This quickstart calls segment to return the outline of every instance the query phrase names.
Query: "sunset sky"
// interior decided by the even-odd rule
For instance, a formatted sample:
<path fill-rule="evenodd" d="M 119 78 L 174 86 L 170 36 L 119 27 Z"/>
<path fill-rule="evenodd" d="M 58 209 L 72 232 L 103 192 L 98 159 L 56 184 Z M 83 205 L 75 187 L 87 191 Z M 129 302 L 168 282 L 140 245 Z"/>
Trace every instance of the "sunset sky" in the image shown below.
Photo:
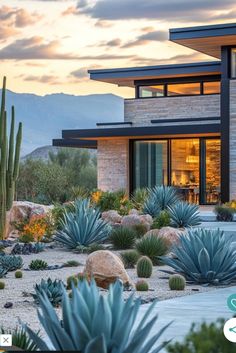
<path fill-rule="evenodd" d="M 153 65 L 168 63 L 212 60 L 212 58 L 202 55 L 168 41 L 168 28 L 187 26 L 228 22 L 236 22 L 236 5 L 235 0 L 99 0 L 0 0 L 0 43 L 1 77 L 6 74 L 8 78 L 8 88 L 16 92 L 28 92 L 43 95 L 55 92 L 61 92 L 79 95 L 94 93 L 114 93 L 126 97 L 132 96 L 132 90 L 128 88 L 120 88 L 113 85 L 90 81 L 86 71 L 91 68 L 109 68 Z"/>

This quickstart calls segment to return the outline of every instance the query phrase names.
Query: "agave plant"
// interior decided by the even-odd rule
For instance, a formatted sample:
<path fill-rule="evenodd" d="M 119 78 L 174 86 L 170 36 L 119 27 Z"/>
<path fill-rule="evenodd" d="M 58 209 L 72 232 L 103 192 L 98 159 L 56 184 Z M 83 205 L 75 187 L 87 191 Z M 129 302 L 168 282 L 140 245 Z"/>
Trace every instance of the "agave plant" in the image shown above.
<path fill-rule="evenodd" d="M 71 300 L 68 296 L 64 288 L 62 307 L 62 322 L 58 317 L 54 309 L 45 294 L 40 295 L 41 312 L 39 315 L 39 319 L 47 334 L 55 350 L 60 351 L 76 351 L 82 353 L 158 353 L 169 342 L 163 342 L 158 347 L 153 348 L 169 324 L 162 328 L 159 332 L 155 333 L 152 337 L 148 337 L 151 330 L 157 320 L 157 316 L 151 315 L 155 302 L 148 309 L 135 329 L 134 328 L 141 303 L 140 299 L 134 299 L 132 295 L 125 302 L 122 296 L 123 292 L 122 284 L 118 281 L 109 288 L 109 292 L 107 296 L 102 295 L 99 291 L 93 279 L 90 284 L 86 281 L 81 281 L 79 289 L 73 286 Z M 41 350 L 45 351 L 50 350 L 46 342 L 37 336 L 30 328 L 26 326 L 27 332 Z"/>
<path fill-rule="evenodd" d="M 182 201 L 178 201 L 175 205 L 171 206 L 168 207 L 169 214 L 171 219 L 171 225 L 177 228 L 181 228 L 197 226 L 201 223 L 200 215 L 198 206 L 194 204 L 190 204 Z"/>
<path fill-rule="evenodd" d="M 172 249 L 173 257 L 161 257 L 161 259 L 165 264 L 170 266 L 177 272 L 185 276 L 188 281 L 205 284 L 227 284 L 233 281 L 236 281 L 236 252 L 231 245 L 231 240 L 225 236 L 223 231 L 197 228 L 198 229 L 189 229 L 185 234 L 181 236 L 178 245 L 174 245 Z"/>
<path fill-rule="evenodd" d="M 41 284 L 36 284 L 34 288 L 35 289 L 35 293 L 31 293 L 36 303 L 39 303 L 39 296 L 43 293 L 45 293 L 51 304 L 56 307 L 60 305 L 62 298 L 63 292 L 62 287 L 63 289 L 63 284 L 61 280 L 56 280 L 52 281 L 49 277 L 47 280 L 42 279 L 40 283 Z"/>
<path fill-rule="evenodd" d="M 7 270 L 3 267 L 0 265 L 0 278 L 6 277 L 4 276 L 7 274 Z"/>
<path fill-rule="evenodd" d="M 103 242 L 108 237 L 111 230 L 110 225 L 106 222 L 100 218 L 100 214 L 99 210 L 92 207 L 90 207 L 90 202 L 90 199 L 80 200 L 75 201 L 75 212 L 65 212 L 64 216 L 64 220 L 62 220 L 62 229 L 58 231 L 55 239 L 64 246 L 70 249 L 75 249 L 79 246 L 89 246 L 90 244 Z"/>
<path fill-rule="evenodd" d="M 0 256 L 0 266 L 6 269 L 7 272 L 12 271 L 14 271 L 18 269 L 22 268 L 23 264 L 23 260 L 21 256 L 9 255 L 3 255 L 5 256 Z"/>
<path fill-rule="evenodd" d="M 0 328 L 0 334 L 4 335 L 5 334 L 10 334 L 12 337 L 12 346 L 15 346 L 13 347 L 18 348 L 23 351 L 37 351 L 38 348 L 36 343 L 33 342 L 33 341 L 25 331 L 24 329 L 20 327 L 16 327 L 15 329 L 9 329 L 7 330 L 3 328 Z M 37 332 L 36 335 L 39 335 L 39 332 Z"/>
<path fill-rule="evenodd" d="M 150 190 L 149 191 L 149 195 L 143 206 L 143 212 L 147 214 L 149 214 L 153 217 L 157 217 L 159 215 L 160 211 L 165 210 L 170 206 L 174 205 L 178 200 L 179 202 L 179 195 L 177 191 L 178 190 L 173 187 L 167 186 L 157 186 Z"/>

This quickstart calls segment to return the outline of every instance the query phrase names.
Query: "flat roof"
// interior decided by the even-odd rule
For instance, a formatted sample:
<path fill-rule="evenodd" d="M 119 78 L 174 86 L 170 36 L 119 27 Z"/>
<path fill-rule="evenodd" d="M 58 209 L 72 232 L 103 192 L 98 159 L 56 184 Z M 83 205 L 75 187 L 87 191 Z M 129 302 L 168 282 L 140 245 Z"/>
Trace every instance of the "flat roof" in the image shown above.
<path fill-rule="evenodd" d="M 236 45 L 236 23 L 231 23 L 227 24 L 221 24 L 202 26 L 190 27 L 178 28 L 174 28 L 169 30 L 169 38 L 171 41 L 197 51 L 219 59 L 221 58 L 221 46 L 227 46 Z"/>
<path fill-rule="evenodd" d="M 210 61 L 208 62 L 198 62 L 178 64 L 160 65 L 152 66 L 136 67 L 124 68 L 106 69 L 92 70 L 88 70 L 91 79 L 94 80 L 115 84 L 119 86 L 125 86 L 134 87 L 134 81 L 139 80 L 161 78 L 181 77 L 185 76 L 214 75 L 221 73 L 221 61 Z"/>
<path fill-rule="evenodd" d="M 66 138 L 68 139 L 61 138 L 63 139 L 53 139 L 52 144 L 53 146 L 62 147 L 74 147 L 79 148 L 96 149 L 97 147 L 97 142 L 93 140 L 88 140 L 70 139 Z"/>

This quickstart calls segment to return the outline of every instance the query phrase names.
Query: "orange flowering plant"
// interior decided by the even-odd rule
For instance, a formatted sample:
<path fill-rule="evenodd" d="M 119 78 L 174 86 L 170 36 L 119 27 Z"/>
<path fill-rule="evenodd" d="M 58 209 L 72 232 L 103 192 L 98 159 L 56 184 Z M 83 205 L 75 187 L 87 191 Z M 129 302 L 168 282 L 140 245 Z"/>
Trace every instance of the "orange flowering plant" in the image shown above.
<path fill-rule="evenodd" d="M 21 236 L 24 238 L 32 239 L 32 241 L 41 242 L 44 236 L 49 237 L 52 235 L 53 229 L 53 225 L 51 222 L 50 215 L 35 215 L 30 218 L 30 219 L 28 223 L 24 225 Z"/>

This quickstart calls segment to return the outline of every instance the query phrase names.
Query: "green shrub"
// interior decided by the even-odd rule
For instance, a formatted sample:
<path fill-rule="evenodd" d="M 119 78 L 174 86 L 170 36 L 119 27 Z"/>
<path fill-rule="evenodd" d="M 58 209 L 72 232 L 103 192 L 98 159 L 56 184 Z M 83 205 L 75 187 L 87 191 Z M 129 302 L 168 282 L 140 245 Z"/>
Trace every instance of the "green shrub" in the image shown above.
<path fill-rule="evenodd" d="M 183 342 L 179 343 L 173 343 L 168 346 L 166 350 L 170 353 L 235 353 L 235 345 L 226 339 L 223 332 L 224 323 L 224 319 L 220 319 L 215 322 L 210 324 L 204 323 L 200 325 L 193 324 L 189 332 L 186 336 Z"/>
<path fill-rule="evenodd" d="M 9 255 L 2 255 L 4 256 L 0 256 L 0 266 L 6 269 L 7 272 L 14 271 L 18 269 L 22 268 L 23 264 L 23 260 L 21 256 Z"/>
<path fill-rule="evenodd" d="M 180 275 L 176 274 L 171 276 L 170 275 L 169 282 L 169 288 L 172 290 L 183 290 L 185 289 L 186 281 L 184 277 Z"/>
<path fill-rule="evenodd" d="M 135 285 L 137 291 L 147 291 L 149 290 L 149 286 L 147 282 L 144 280 L 139 280 Z"/>
<path fill-rule="evenodd" d="M 63 264 L 63 267 L 77 267 L 81 264 L 77 261 L 75 260 L 71 260 L 67 261 L 67 262 Z"/>
<path fill-rule="evenodd" d="M 82 281 L 79 288 L 73 288 L 72 293 L 72 300 L 68 297 L 67 293 L 63 292 L 62 322 L 46 296 L 40 296 L 40 301 L 41 309 L 39 317 L 40 322 L 48 336 L 47 340 L 43 341 L 41 338 L 35 337 L 34 333 L 30 328 L 26 326 L 27 331 L 31 338 L 36 340 L 39 350 L 73 351 L 90 353 L 95 352 L 104 353 L 108 352 L 127 353 L 150 353 L 150 349 L 155 345 L 159 346 L 152 352 L 159 353 L 167 343 L 157 344 L 161 333 L 165 331 L 169 324 L 153 335 L 149 339 L 149 334 L 157 320 L 157 316 L 153 315 L 153 308 L 155 303 L 150 306 L 148 312 L 145 312 L 145 318 L 138 315 L 141 303 L 132 297 L 128 300 L 123 300 L 123 285 L 118 281 L 109 287 L 109 295 L 103 295 L 99 291 L 93 279 L 88 287 L 87 281 Z M 139 325 L 136 325 L 136 318 L 139 317 Z M 46 345 L 50 342 L 50 348 Z"/>
<path fill-rule="evenodd" d="M 137 276 L 143 278 L 150 278 L 152 274 L 153 267 L 152 262 L 149 257 L 145 256 L 143 256 L 138 260 L 136 270 L 137 268 Z"/>
<path fill-rule="evenodd" d="M 179 195 L 177 191 L 178 190 L 173 187 L 169 186 L 155 186 L 154 188 L 149 191 L 149 195 L 143 206 L 143 212 L 150 215 L 154 218 L 158 216 L 160 212 L 160 211 L 165 210 L 170 206 L 174 205 L 179 199 Z"/>
<path fill-rule="evenodd" d="M 5 282 L 1 281 L 0 282 L 0 290 L 3 290 L 5 287 Z"/>
<path fill-rule="evenodd" d="M 96 243 L 92 243 L 94 244 L 89 245 L 87 248 L 86 252 L 89 254 L 90 254 L 96 251 L 103 250 L 105 249 L 104 245 Z"/>
<path fill-rule="evenodd" d="M 34 242 L 34 238 L 33 234 L 21 234 L 18 239 L 20 241 L 18 242 L 25 243 L 29 243 Z"/>
<path fill-rule="evenodd" d="M 100 214 L 99 210 L 92 207 L 90 207 L 90 200 L 86 199 L 84 200 L 76 200 L 74 206 L 76 211 L 72 212 L 66 212 L 64 216 L 64 220 L 62 222 L 62 229 L 58 231 L 55 240 L 57 241 L 69 249 L 75 249 L 79 246 L 89 246 L 90 244 L 102 242 L 108 238 L 111 228 L 109 224 L 100 218 Z"/>
<path fill-rule="evenodd" d="M 32 260 L 29 266 L 30 270 L 38 271 L 39 270 L 43 270 L 47 269 L 48 265 L 47 262 L 44 261 L 40 259 L 35 259 L 37 260 Z"/>
<path fill-rule="evenodd" d="M 145 202 L 148 196 L 149 192 L 150 191 L 146 188 L 137 188 L 133 193 L 131 197 L 131 200 L 133 204 L 134 208 L 140 211 L 142 210 Z"/>
<path fill-rule="evenodd" d="M 10 334 L 12 337 L 12 346 L 17 348 L 25 352 L 28 351 L 37 351 L 38 349 L 37 344 L 33 342 L 33 341 L 25 331 L 23 328 L 19 327 L 17 327 L 13 329 L 9 329 L 7 330 L 2 327 L 1 329 L 0 327 L 0 334 Z M 36 332 L 36 337 L 39 336 L 39 332 Z"/>
<path fill-rule="evenodd" d="M 187 280 L 195 283 L 216 285 L 221 284 L 228 284 L 235 280 L 236 276 L 236 254 L 235 250 L 232 246 L 230 237 L 226 237 L 223 231 L 217 230 L 200 229 L 190 229 L 183 235 L 179 239 L 179 244 L 173 245 L 172 249 L 173 257 L 161 257 L 162 261 L 167 265 L 173 268 L 178 273 L 182 274 Z"/>
<path fill-rule="evenodd" d="M 18 279 L 23 277 L 23 272 L 21 271 L 16 271 L 15 274 L 15 278 L 17 278 Z"/>
<path fill-rule="evenodd" d="M 68 290 L 72 289 L 72 284 L 73 282 L 74 286 L 77 286 L 78 284 L 78 277 L 75 275 L 71 275 L 73 276 L 69 276 L 67 279 L 67 288 Z"/>
<path fill-rule="evenodd" d="M 40 295 L 46 295 L 51 304 L 56 307 L 60 305 L 62 300 L 63 290 L 64 285 L 63 284 L 61 280 L 56 280 L 52 281 L 49 277 L 47 280 L 42 279 L 40 283 L 41 284 L 36 284 L 34 287 L 35 291 L 32 295 L 36 303 L 39 303 L 39 299 Z"/>
<path fill-rule="evenodd" d="M 160 229 L 164 227 L 170 226 L 171 221 L 170 216 L 168 212 L 169 211 L 163 210 L 165 211 L 161 211 L 158 216 L 154 219 L 152 226 L 152 229 Z"/>
<path fill-rule="evenodd" d="M 198 205 L 190 204 L 182 201 L 178 201 L 174 206 L 169 206 L 168 211 L 170 215 L 171 220 L 171 224 L 173 227 L 180 228 L 191 227 L 199 225 L 201 222 L 200 216 L 199 209 Z"/>
<path fill-rule="evenodd" d="M 133 247 L 135 243 L 136 235 L 135 231 L 132 228 L 128 227 L 121 227 L 114 228 L 110 236 L 110 240 L 112 244 L 114 249 L 129 249 Z"/>
<path fill-rule="evenodd" d="M 216 215 L 217 221 L 230 222 L 234 221 L 233 220 L 234 212 L 235 212 L 233 208 L 225 206 L 226 205 L 217 205 L 216 207 L 215 205 L 214 211 Z"/>
<path fill-rule="evenodd" d="M 136 247 L 137 251 L 141 254 L 150 258 L 154 266 L 160 264 L 160 259 L 157 257 L 165 255 L 168 251 L 168 247 L 166 241 L 161 238 L 154 235 L 150 235 L 144 237 L 140 240 L 137 242 Z"/>
<path fill-rule="evenodd" d="M 139 258 L 140 258 L 140 254 L 135 250 L 131 250 L 123 252 L 119 255 L 121 255 L 121 258 L 124 264 L 124 267 L 127 268 L 135 268 L 135 266 Z"/>

